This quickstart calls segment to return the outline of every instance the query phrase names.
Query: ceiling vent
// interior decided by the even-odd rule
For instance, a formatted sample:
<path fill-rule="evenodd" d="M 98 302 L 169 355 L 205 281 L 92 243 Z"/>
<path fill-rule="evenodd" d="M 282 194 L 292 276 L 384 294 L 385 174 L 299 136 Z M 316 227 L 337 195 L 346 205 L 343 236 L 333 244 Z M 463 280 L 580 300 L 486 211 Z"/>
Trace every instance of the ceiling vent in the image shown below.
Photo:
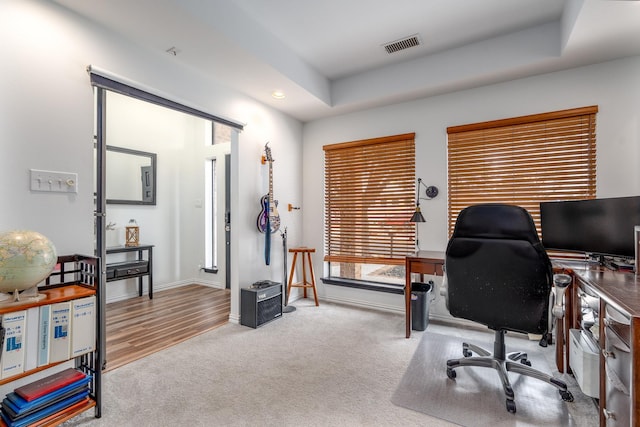
<path fill-rule="evenodd" d="M 413 47 L 421 44 L 418 34 L 414 34 L 416 35 L 409 36 L 399 40 L 384 44 L 383 46 L 387 53 L 389 54 L 393 53 Z"/>

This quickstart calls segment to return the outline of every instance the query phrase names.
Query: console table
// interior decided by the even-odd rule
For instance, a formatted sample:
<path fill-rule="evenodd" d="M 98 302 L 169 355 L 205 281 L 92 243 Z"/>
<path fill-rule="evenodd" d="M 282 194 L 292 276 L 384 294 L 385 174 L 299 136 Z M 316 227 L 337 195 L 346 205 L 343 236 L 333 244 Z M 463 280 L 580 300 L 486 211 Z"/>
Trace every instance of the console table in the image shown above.
<path fill-rule="evenodd" d="M 581 329 L 581 302 L 579 292 L 597 298 L 594 304 L 598 310 L 599 384 L 600 426 L 640 426 L 640 391 L 637 387 L 640 383 L 640 276 L 630 272 L 615 271 L 585 262 L 554 261 L 554 266 L 573 276 L 574 281 L 565 298 L 566 313 L 565 318 L 570 328 Z M 571 354 L 571 343 L 568 333 L 568 327 L 564 329 L 564 355 L 559 351 L 556 356 L 563 359 Z M 570 371 L 569 364 L 572 360 L 556 360 L 559 368 L 566 367 L 566 371 Z"/>
<path fill-rule="evenodd" d="M 151 300 L 153 297 L 153 286 L 152 249 L 154 245 L 146 245 L 142 244 L 137 246 L 119 246 L 106 248 L 106 254 L 125 253 L 136 253 L 136 259 L 119 262 L 106 263 L 107 275 L 107 282 L 127 279 L 132 278 L 138 278 L 138 292 L 141 297 L 143 293 L 143 277 L 148 276 L 148 295 Z M 145 259 L 144 252 L 148 252 Z"/>
<path fill-rule="evenodd" d="M 405 302 L 406 328 L 406 338 L 410 338 L 411 334 L 411 274 L 416 273 L 420 274 L 420 280 L 424 281 L 424 274 L 442 276 L 444 271 L 443 269 L 444 263 L 445 253 L 441 251 L 417 251 L 417 252 L 407 255 L 405 259 L 405 286 L 404 290 Z"/>

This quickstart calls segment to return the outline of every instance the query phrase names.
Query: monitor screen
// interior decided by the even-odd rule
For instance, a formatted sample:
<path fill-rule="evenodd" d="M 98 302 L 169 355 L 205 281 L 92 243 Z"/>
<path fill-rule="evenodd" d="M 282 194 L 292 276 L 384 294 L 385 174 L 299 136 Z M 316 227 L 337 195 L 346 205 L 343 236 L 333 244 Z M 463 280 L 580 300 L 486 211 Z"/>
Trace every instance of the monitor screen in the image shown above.
<path fill-rule="evenodd" d="M 640 196 L 632 197 L 608 198 L 586 200 L 549 202 L 540 202 L 542 241 L 545 248 L 568 251 L 576 251 L 594 254 L 618 256 L 628 258 L 634 258 L 634 226 L 640 225 Z"/>

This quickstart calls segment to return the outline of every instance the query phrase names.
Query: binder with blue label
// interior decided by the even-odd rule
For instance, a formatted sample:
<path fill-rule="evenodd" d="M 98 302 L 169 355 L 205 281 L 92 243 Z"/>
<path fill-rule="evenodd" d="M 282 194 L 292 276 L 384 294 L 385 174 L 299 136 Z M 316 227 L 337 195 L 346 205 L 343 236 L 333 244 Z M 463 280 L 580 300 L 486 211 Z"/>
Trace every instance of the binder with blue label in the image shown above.
<path fill-rule="evenodd" d="M 70 335 L 71 321 L 71 302 L 62 302 L 51 305 L 50 339 L 49 344 L 50 349 L 49 359 L 49 363 L 53 363 L 70 359 L 70 343 L 71 339 Z"/>

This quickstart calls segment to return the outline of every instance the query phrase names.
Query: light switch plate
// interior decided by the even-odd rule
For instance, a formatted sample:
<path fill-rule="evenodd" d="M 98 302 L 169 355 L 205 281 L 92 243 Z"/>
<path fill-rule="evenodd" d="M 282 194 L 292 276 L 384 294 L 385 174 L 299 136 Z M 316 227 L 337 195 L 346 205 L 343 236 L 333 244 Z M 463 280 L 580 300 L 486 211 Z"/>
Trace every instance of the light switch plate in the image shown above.
<path fill-rule="evenodd" d="M 77 173 L 50 171 L 30 169 L 30 188 L 32 191 L 51 192 L 77 193 Z"/>

